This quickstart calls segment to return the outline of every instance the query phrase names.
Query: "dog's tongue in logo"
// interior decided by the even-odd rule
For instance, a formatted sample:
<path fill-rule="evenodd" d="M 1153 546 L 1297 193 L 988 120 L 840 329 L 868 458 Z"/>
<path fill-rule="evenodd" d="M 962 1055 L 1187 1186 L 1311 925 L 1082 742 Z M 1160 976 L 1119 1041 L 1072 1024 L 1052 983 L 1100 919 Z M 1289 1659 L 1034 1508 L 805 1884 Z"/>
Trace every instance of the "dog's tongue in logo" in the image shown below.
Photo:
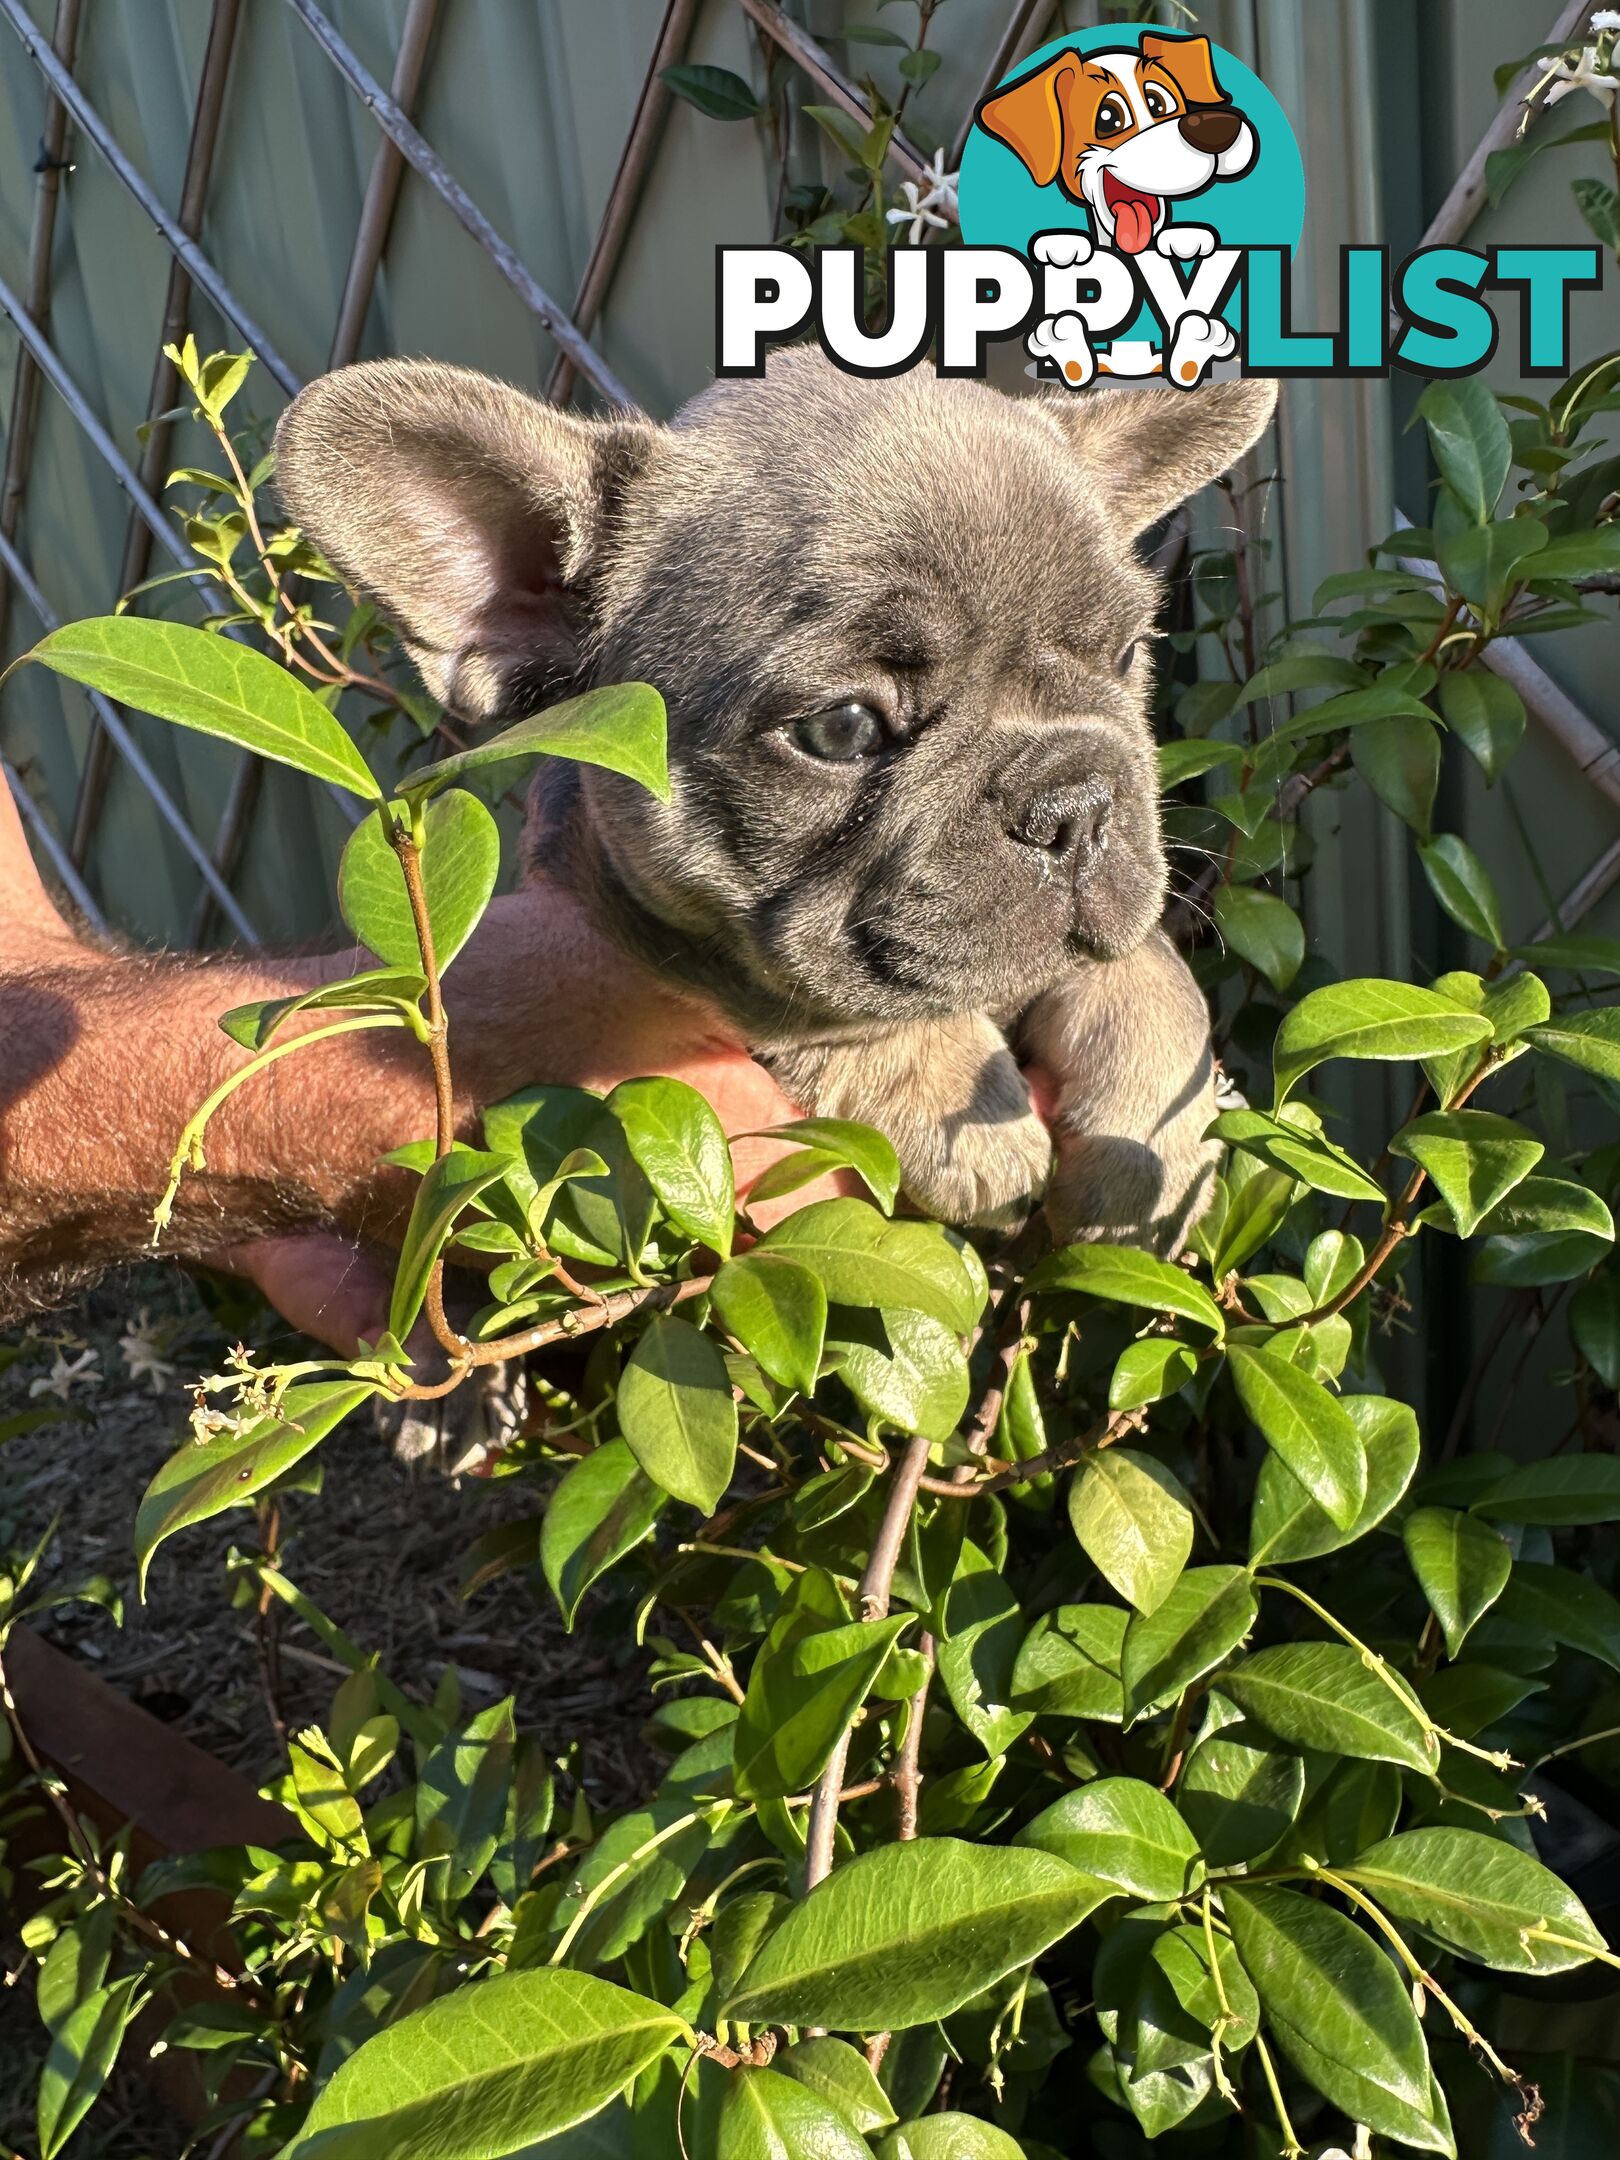
<path fill-rule="evenodd" d="M 1102 175 L 1104 199 L 1114 218 L 1114 241 L 1121 252 L 1134 255 L 1145 251 L 1151 243 L 1163 206 L 1161 199 L 1126 184 L 1109 171 Z"/>

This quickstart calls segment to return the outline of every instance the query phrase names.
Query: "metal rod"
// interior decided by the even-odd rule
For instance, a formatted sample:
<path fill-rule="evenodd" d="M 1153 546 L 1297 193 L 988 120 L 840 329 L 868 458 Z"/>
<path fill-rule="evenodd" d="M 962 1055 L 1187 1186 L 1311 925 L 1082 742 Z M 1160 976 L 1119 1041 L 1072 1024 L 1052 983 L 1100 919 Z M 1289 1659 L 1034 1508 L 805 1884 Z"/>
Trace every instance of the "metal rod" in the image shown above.
<path fill-rule="evenodd" d="M 1512 85 L 1504 101 L 1461 170 L 1419 243 L 1419 249 L 1453 242 L 1465 233 L 1487 201 L 1486 165 L 1490 155 L 1508 146 L 1517 136 L 1525 96 L 1546 70 L 1546 61 L 1539 59 L 1531 61 Z M 1566 0 L 1547 33 L 1544 43 L 1579 43 L 1591 9 L 1590 0 Z M 1533 118 L 1545 110 L 1544 104 L 1531 108 Z"/>
<path fill-rule="evenodd" d="M 145 756 L 116 707 L 98 691 L 86 691 L 98 723 L 145 788 L 160 816 L 170 826 L 218 905 L 247 944 L 255 946 L 261 943 L 256 931 L 163 783 Z M 0 560 L 48 633 L 58 627 L 59 620 L 12 541 L 0 534 Z"/>
<path fill-rule="evenodd" d="M 739 4 L 761 29 L 811 77 L 829 99 L 867 129 L 873 124 L 874 115 L 867 100 L 833 61 L 823 47 L 770 0 L 739 0 Z M 896 128 L 889 141 L 889 155 L 911 180 L 927 187 L 934 175 L 915 146 Z M 296 7 L 304 4 L 304 0 L 291 0 Z"/>
<path fill-rule="evenodd" d="M 24 822 L 37 837 L 42 852 L 70 897 L 96 930 L 106 934 L 108 925 L 77 869 L 10 761 L 0 755 L 0 770 L 9 786 Z"/>
<path fill-rule="evenodd" d="M 150 493 L 128 463 L 47 340 L 27 317 L 9 286 L 0 277 L 0 309 L 9 316 L 46 378 L 57 392 L 143 518 L 147 520 L 158 543 L 180 567 L 192 573 L 199 598 L 208 612 L 217 615 L 227 612 L 202 567 L 197 564 Z M 357 799 L 332 784 L 326 789 L 352 826 L 366 814 Z M 222 634 L 238 635 L 233 628 Z"/>
<path fill-rule="evenodd" d="M 328 360 L 330 369 L 349 364 L 357 353 L 404 172 L 404 160 L 398 146 L 384 134 L 372 164 Z M 415 105 L 441 0 L 410 0 L 390 85 L 390 97 L 408 117 Z"/>
<path fill-rule="evenodd" d="M 560 347 L 570 354 L 578 368 L 609 401 L 621 407 L 633 407 L 635 401 L 565 313 L 535 280 L 509 243 L 501 237 L 392 98 L 382 88 L 312 0 L 286 0 L 289 6 L 370 110 L 380 127 L 482 248 L 500 274 Z M 0 0 L 0 6 L 11 12 L 21 0 Z"/>
<path fill-rule="evenodd" d="M 199 80 L 178 218 L 181 229 L 194 238 L 200 233 L 242 0 L 214 0 L 209 33 Z M 162 417 L 176 404 L 180 380 L 162 348 L 181 343 L 189 327 L 192 278 L 182 260 L 171 257 L 163 320 L 148 398 L 146 438 L 137 470 L 142 483 L 155 494 L 163 480 L 173 436 L 172 422 Z M 82 867 L 88 858 L 111 769 L 110 741 L 97 720 L 93 725 L 80 778 L 69 844 L 74 861 Z M 127 520 L 117 593 L 126 594 L 146 576 L 153 534 L 143 517 L 133 508 Z"/>
<path fill-rule="evenodd" d="M 1620 879 L 1620 838 L 1616 838 L 1570 889 L 1559 906 L 1558 919 L 1545 922 L 1536 934 L 1536 942 L 1570 929 L 1594 907 Z"/>
<path fill-rule="evenodd" d="M 1517 690 L 1529 713 L 1574 761 L 1584 777 L 1611 801 L 1620 805 L 1620 747 L 1583 711 L 1515 638 L 1498 636 L 1485 645 L 1479 660 Z M 1429 564 L 1408 558 L 1398 558 L 1402 569 L 1438 590 L 1442 583 Z M 1398 530 L 1411 529 L 1411 521 L 1397 509 L 1394 519 Z"/>
<path fill-rule="evenodd" d="M 959 169 L 978 108 L 983 101 L 1041 40 L 1035 24 L 1051 12 L 1052 0 L 1016 0 L 1002 34 L 988 64 L 979 92 L 970 102 L 964 119 L 952 145 L 950 166 L 953 171 Z"/>
<path fill-rule="evenodd" d="M 292 395 L 302 385 L 259 324 L 242 305 L 207 256 L 164 207 L 153 189 L 130 161 L 73 78 L 29 18 L 22 0 L 0 0 L 0 11 L 87 139 L 91 141 L 157 228 L 173 254 L 183 262 L 196 283 L 238 331 L 282 389 Z"/>
<path fill-rule="evenodd" d="M 610 289 L 630 230 L 635 208 L 669 108 L 671 93 L 661 79 L 664 69 L 678 63 L 686 46 L 698 0 L 669 0 L 604 212 L 575 301 L 572 317 L 583 334 L 591 332 Z M 559 351 L 545 392 L 549 400 L 566 405 L 577 373 L 570 355 Z"/>
<path fill-rule="evenodd" d="M 44 326 L 49 318 L 52 255 L 60 188 L 60 177 L 66 154 L 68 112 L 61 100 L 47 93 L 39 156 L 39 178 L 31 227 L 25 304 L 32 319 Z M 17 529 L 32 454 L 40 377 L 30 354 L 21 349 L 17 355 L 3 479 L 0 483 L 0 533 L 12 537 Z M 76 54 L 82 0 L 58 0 L 52 39 L 53 50 L 63 66 L 71 70 Z M 0 640 L 3 644 L 10 597 L 9 584 L 0 574 Z"/>

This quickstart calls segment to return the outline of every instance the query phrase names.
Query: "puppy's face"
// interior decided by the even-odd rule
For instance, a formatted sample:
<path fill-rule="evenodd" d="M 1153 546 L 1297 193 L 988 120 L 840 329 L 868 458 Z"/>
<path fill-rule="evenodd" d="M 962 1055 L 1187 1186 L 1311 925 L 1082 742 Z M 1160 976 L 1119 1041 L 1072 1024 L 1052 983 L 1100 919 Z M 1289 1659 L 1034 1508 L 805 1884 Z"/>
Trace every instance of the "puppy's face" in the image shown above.
<path fill-rule="evenodd" d="M 290 509 L 344 572 L 395 612 L 435 694 L 472 716 L 529 711 L 572 679 L 652 681 L 668 703 L 672 797 L 666 806 L 615 775 L 581 767 L 578 785 L 608 879 L 699 956 L 742 1012 L 791 1029 L 882 1016 L 1017 1009 L 1078 956 L 1122 956 L 1156 921 L 1165 892 L 1154 755 L 1146 716 L 1155 585 L 1133 552 L 1136 532 L 1240 455 L 1270 417 L 1270 384 L 1019 400 L 922 370 L 887 382 L 852 380 L 804 349 L 776 357 L 763 381 L 716 384 L 665 430 L 640 421 L 582 423 L 460 371 L 385 362 L 345 371 L 304 392 L 282 425 L 280 481 Z"/>

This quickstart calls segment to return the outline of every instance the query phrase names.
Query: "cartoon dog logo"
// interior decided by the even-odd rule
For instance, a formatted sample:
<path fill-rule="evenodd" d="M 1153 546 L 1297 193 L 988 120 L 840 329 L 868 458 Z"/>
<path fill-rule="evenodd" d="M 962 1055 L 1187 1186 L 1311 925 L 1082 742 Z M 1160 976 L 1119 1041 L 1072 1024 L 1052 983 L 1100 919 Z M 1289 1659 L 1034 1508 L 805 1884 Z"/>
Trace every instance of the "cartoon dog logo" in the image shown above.
<path fill-rule="evenodd" d="M 980 126 L 1014 151 L 1040 187 L 1057 182 L 1064 194 L 1088 211 L 1095 240 L 1126 255 L 1141 255 L 1165 229 L 1170 203 L 1198 195 L 1219 181 L 1236 179 L 1252 168 L 1259 150 L 1256 131 L 1217 82 L 1209 39 L 1146 34 L 1137 48 L 1063 52 L 1030 75 L 984 99 L 975 115 Z"/>

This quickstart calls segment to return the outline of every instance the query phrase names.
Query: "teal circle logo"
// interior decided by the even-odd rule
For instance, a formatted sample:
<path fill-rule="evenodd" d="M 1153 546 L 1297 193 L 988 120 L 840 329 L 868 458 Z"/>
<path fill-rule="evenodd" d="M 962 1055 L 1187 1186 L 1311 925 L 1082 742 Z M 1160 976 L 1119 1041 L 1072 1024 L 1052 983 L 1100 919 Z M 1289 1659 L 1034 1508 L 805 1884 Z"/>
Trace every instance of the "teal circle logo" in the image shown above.
<path fill-rule="evenodd" d="M 1205 228 L 1225 247 L 1297 246 L 1304 223 L 1304 165 L 1282 106 L 1248 66 L 1207 39 L 1165 32 L 1151 24 L 1125 24 L 1068 35 L 1047 43 L 1014 69 L 981 104 L 964 150 L 958 187 L 963 241 L 1028 251 L 1035 234 L 1067 229 L 1088 233 L 1094 244 L 1130 256 L 1153 246 L 1167 227 L 1185 224 Z"/>

